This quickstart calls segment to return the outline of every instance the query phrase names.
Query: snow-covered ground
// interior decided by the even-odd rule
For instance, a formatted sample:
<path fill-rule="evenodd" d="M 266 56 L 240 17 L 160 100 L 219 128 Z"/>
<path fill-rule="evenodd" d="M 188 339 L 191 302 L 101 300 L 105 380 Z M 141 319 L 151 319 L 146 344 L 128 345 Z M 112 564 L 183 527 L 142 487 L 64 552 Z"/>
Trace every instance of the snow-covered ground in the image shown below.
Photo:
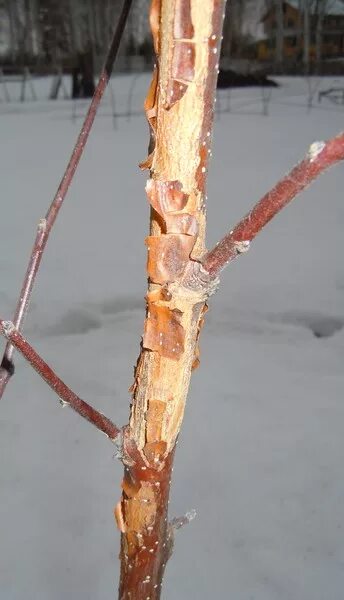
<path fill-rule="evenodd" d="M 172 517 L 195 507 L 199 517 L 177 535 L 175 551 L 166 571 L 163 598 L 169 600 L 228 598 L 239 600 L 342 600 L 344 585 L 344 371 L 343 366 L 344 332 L 343 204 L 344 172 L 342 164 L 324 175 L 267 227 L 254 243 L 250 252 L 236 261 L 223 275 L 221 289 L 211 302 L 201 342 L 201 368 L 194 374 L 177 455 L 170 508 Z M 144 191 L 145 175 L 136 166 L 146 155 L 148 129 L 143 116 L 117 117 L 113 128 L 111 101 L 108 93 L 69 194 L 48 245 L 25 330 L 27 338 L 75 391 L 120 424 L 127 422 L 130 386 L 143 322 L 146 281 L 144 240 L 148 224 L 148 206 Z M 121 468 L 108 441 L 66 407 L 63 411 L 53 393 L 18 356 L 17 371 L 0 405 L 0 600 L 110 600 L 117 596 L 119 535 L 111 512 L 120 495 Z M 325 139 L 343 129 L 344 108 L 324 101 L 307 111 L 307 84 L 300 79 L 284 79 L 282 88 L 272 91 L 268 116 L 262 116 L 261 90 L 239 90 L 230 94 L 230 111 L 216 117 L 213 160 L 210 171 L 208 211 L 209 247 L 304 154 L 312 141 Z M 36 85 L 39 101 L 0 103 L 1 216 L 0 221 L 0 316 L 11 318 L 38 219 L 44 214 L 62 174 L 81 121 L 71 117 L 85 112 L 85 104 L 66 101 L 47 102 L 49 80 L 42 80 Z M 112 80 L 116 112 L 128 113 L 131 77 L 119 77 Z M 130 110 L 140 111 L 148 81 L 145 74 L 136 80 Z M 224 91 L 217 104 L 226 109 L 229 95 Z M 334 83 L 327 78 L 319 84 L 325 89 Z"/>

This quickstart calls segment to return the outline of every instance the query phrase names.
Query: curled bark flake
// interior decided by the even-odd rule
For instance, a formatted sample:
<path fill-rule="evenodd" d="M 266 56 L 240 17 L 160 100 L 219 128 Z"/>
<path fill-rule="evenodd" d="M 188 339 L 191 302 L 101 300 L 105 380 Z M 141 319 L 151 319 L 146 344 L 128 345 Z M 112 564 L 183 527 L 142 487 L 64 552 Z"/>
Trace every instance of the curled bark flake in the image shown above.
<path fill-rule="evenodd" d="M 115 509 L 114 510 L 114 514 L 118 530 L 122 533 L 126 532 L 126 527 L 124 517 L 122 510 L 122 503 L 120 500 L 116 505 Z"/>
<path fill-rule="evenodd" d="M 147 120 L 149 124 L 150 130 L 150 137 L 149 146 L 148 150 L 149 154 L 147 158 L 139 164 L 140 168 L 143 170 L 151 167 L 152 163 L 155 145 L 156 133 L 156 120 L 157 116 L 158 94 L 158 68 L 154 67 L 153 76 L 145 101 L 144 106 Z"/>
<path fill-rule="evenodd" d="M 191 4 L 190 0 L 176 0 L 174 18 L 174 39 L 192 39 L 194 36 L 194 29 L 191 16 Z"/>
<path fill-rule="evenodd" d="M 179 233 L 192 236 L 197 236 L 198 232 L 198 224 L 196 219 L 193 215 L 186 213 L 179 214 L 170 214 L 165 216 L 166 232 L 170 234 L 175 234 Z"/>
<path fill-rule="evenodd" d="M 149 17 L 149 21 L 153 39 L 154 48 L 156 55 L 159 55 L 160 45 L 160 27 L 161 5 L 161 0 L 152 0 L 150 10 Z"/>
<path fill-rule="evenodd" d="M 142 170 L 151 168 L 153 159 L 156 135 L 156 124 L 158 100 L 158 88 L 159 70 L 157 65 L 155 65 L 152 80 L 145 100 L 144 107 L 146 115 L 150 128 L 149 156 L 143 161 L 139 165 Z M 152 34 L 155 53 L 158 59 L 160 48 L 160 27 L 161 5 L 161 0 L 152 0 L 150 10 L 149 20 Z"/>
<path fill-rule="evenodd" d="M 143 365 L 143 355 L 142 351 L 141 351 L 136 364 L 134 368 L 134 381 L 132 385 L 131 385 L 129 389 L 129 393 L 135 393 L 136 388 L 140 381 L 140 376 L 142 371 Z"/>
<path fill-rule="evenodd" d="M 198 226 L 196 218 L 192 214 L 181 212 L 186 206 L 190 197 L 182 191 L 180 182 L 176 181 L 164 182 L 151 179 L 147 182 L 146 189 L 149 202 L 154 209 L 162 218 L 164 222 L 163 232 L 168 234 L 171 233 L 175 234 L 182 233 L 182 234 L 196 236 L 198 232 Z"/>
<path fill-rule="evenodd" d="M 182 191 L 182 184 L 178 181 L 160 181 L 152 179 L 148 179 L 146 186 L 146 191 L 149 202 L 154 209 L 163 217 L 164 217 L 166 213 L 183 210 L 188 202 L 188 195 Z"/>
<path fill-rule="evenodd" d="M 164 105 L 165 110 L 170 110 L 174 104 L 180 100 L 185 94 L 187 90 L 188 85 L 184 83 L 177 80 L 171 79 L 168 83 L 166 91 L 166 99 Z"/>
<path fill-rule="evenodd" d="M 185 94 L 188 88 L 189 83 L 193 81 L 195 76 L 195 42 L 191 41 L 194 36 L 194 30 L 191 15 L 191 4 L 190 0 L 176 0 L 174 11 L 173 38 L 173 43 L 170 61 L 170 69 L 169 78 L 167 82 L 164 103 L 165 110 L 170 110 Z"/>
<path fill-rule="evenodd" d="M 208 305 L 204 304 L 198 326 L 195 351 L 194 360 L 192 366 L 192 370 L 194 370 L 199 367 L 200 361 L 200 350 L 199 341 L 200 333 L 204 325 L 205 319 L 205 314 L 208 310 Z"/>
<path fill-rule="evenodd" d="M 159 236 L 148 236 L 145 241 L 148 249 L 147 271 L 151 282 L 163 284 L 175 281 L 182 275 L 190 257 L 195 241 L 195 237 L 190 235 L 176 234 L 168 234 Z"/>
<path fill-rule="evenodd" d="M 176 309 L 171 310 L 168 306 L 160 306 L 154 303 L 148 306 L 149 315 L 145 322 L 143 341 L 143 346 L 148 349 L 159 353 L 159 355 L 178 361 L 184 350 L 184 340 L 185 334 L 184 329 L 180 321 L 182 313 Z"/>

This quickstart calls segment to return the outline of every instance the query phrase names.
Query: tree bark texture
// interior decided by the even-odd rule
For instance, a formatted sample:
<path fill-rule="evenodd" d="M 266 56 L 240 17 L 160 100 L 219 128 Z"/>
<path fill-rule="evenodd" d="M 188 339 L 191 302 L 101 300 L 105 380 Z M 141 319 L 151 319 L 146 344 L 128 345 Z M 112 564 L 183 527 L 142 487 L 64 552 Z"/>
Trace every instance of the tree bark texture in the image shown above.
<path fill-rule="evenodd" d="M 173 545 L 172 529 L 168 524 L 168 501 L 175 445 L 181 425 L 192 370 L 198 363 L 197 341 L 206 306 L 207 293 L 201 288 L 182 285 L 186 272 L 198 264 L 205 252 L 205 187 L 210 149 L 214 102 L 225 0 L 152 0 L 150 16 L 157 61 L 145 106 L 151 130 L 150 154 L 141 167 L 151 169 L 146 189 L 150 210 L 150 234 L 146 239 L 149 286 L 146 298 L 147 308 L 140 354 L 136 365 L 130 419 L 123 441 L 123 459 L 126 465 L 122 485 L 122 498 L 114 510 L 121 533 L 121 570 L 119 599 L 160 599 L 162 576 Z"/>

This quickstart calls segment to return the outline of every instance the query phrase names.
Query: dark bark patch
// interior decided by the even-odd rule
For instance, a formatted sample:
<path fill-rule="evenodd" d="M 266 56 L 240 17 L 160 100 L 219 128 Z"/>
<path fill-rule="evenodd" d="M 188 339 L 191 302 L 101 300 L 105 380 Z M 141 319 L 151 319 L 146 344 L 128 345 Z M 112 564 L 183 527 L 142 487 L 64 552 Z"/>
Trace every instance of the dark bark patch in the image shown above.
<path fill-rule="evenodd" d="M 194 43 L 187 42 L 181 41 L 183 42 L 176 42 L 173 51 L 171 71 L 172 77 L 173 79 L 178 80 L 180 79 L 189 82 L 193 81 L 195 73 L 195 47 Z"/>
<path fill-rule="evenodd" d="M 163 217 L 166 213 L 183 210 L 188 202 L 188 195 L 182 191 L 182 184 L 178 181 L 167 181 L 167 182 L 149 179 L 146 185 L 146 190 L 149 202 L 154 209 Z"/>
<path fill-rule="evenodd" d="M 179 234 L 168 234 L 159 236 L 148 236 L 145 241 L 148 249 L 147 271 L 151 282 L 163 284 L 175 281 L 182 275 L 190 257 L 195 241 L 195 236 Z"/>
<path fill-rule="evenodd" d="M 148 315 L 145 324 L 143 340 L 143 346 L 148 349 L 157 352 L 163 357 L 178 361 L 184 350 L 184 340 L 185 334 L 184 329 L 180 322 L 182 313 L 176 309 L 171 310 L 168 306 L 160 306 L 153 303 L 148 306 Z"/>
<path fill-rule="evenodd" d="M 166 99 L 164 105 L 165 110 L 170 110 L 174 104 L 176 104 L 185 94 L 187 90 L 188 85 L 177 80 L 171 79 L 167 85 L 166 94 Z"/>
<path fill-rule="evenodd" d="M 175 8 L 174 23 L 174 30 L 173 34 L 175 39 L 192 39 L 194 36 L 194 29 L 192 21 L 191 12 L 191 0 L 176 0 Z"/>

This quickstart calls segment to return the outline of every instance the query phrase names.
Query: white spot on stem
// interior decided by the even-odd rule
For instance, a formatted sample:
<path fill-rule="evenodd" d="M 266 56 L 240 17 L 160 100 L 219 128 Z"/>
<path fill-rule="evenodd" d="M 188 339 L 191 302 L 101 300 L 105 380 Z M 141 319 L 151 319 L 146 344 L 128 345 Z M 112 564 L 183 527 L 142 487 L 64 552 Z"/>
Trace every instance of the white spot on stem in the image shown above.
<path fill-rule="evenodd" d="M 250 247 L 250 242 L 249 240 L 245 240 L 243 241 L 236 241 L 235 244 L 235 248 L 238 254 L 240 254 L 244 253 L 248 251 Z"/>
<path fill-rule="evenodd" d="M 317 141 L 313 143 L 312 143 L 308 151 L 308 157 L 311 163 L 312 162 L 318 157 L 318 156 L 322 151 L 326 145 L 324 141 Z"/>
<path fill-rule="evenodd" d="M 12 321 L 3 321 L 2 324 L 2 328 L 5 336 L 7 337 L 11 335 L 16 329 Z"/>
<path fill-rule="evenodd" d="M 47 223 L 46 219 L 44 218 L 43 218 L 39 220 L 38 226 L 38 230 L 44 232 L 46 231 Z"/>

